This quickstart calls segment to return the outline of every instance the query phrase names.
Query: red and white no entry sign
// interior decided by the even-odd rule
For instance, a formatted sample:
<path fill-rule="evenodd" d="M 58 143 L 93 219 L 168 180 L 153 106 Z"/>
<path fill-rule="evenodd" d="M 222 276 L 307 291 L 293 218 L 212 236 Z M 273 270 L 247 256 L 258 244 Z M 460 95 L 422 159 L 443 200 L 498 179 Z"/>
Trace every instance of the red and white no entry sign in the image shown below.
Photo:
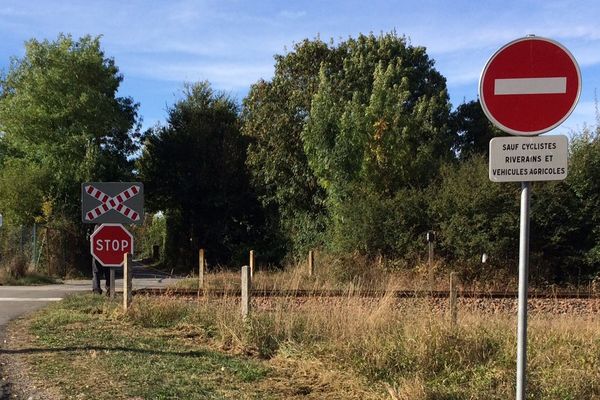
<path fill-rule="evenodd" d="M 576 61 L 570 52 L 560 44 L 550 39 L 532 36 L 518 39 L 507 44 L 498 50 L 485 65 L 479 83 L 479 94 L 482 107 L 486 115 L 497 127 L 511 134 L 525 136 L 534 136 L 548 131 L 558 126 L 571 114 L 577 103 L 581 90 L 581 74 Z"/>

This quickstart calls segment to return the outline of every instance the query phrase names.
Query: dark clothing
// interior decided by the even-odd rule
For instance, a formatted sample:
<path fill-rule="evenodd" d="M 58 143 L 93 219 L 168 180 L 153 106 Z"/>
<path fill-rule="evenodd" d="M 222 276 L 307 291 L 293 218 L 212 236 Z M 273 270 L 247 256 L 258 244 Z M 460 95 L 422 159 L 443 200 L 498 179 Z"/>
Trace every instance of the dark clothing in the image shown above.
<path fill-rule="evenodd" d="M 92 281 L 92 291 L 95 293 L 101 294 L 102 292 L 100 281 L 104 275 L 106 292 L 109 292 L 110 282 L 110 268 L 101 265 L 93 258 L 92 265 L 92 270 L 93 274 Z"/>

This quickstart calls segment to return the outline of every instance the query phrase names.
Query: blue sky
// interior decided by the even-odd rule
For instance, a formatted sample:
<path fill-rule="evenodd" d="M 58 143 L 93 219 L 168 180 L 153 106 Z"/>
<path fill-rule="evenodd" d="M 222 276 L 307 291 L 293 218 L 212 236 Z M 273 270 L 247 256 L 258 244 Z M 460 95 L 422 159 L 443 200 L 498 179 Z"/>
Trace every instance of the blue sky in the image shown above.
<path fill-rule="evenodd" d="M 85 34 L 103 35 L 102 44 L 106 54 L 114 58 L 125 78 L 119 94 L 133 97 L 139 104 L 145 128 L 165 120 L 167 107 L 180 97 L 183 82 L 209 80 L 215 88 L 226 91 L 241 101 L 251 84 L 261 78 L 270 79 L 273 73 L 273 55 L 283 53 L 304 38 L 315 38 L 342 40 L 360 33 L 396 31 L 407 36 L 413 45 L 425 46 L 436 67 L 445 76 L 453 106 L 476 98 L 479 75 L 489 57 L 503 44 L 527 34 L 549 37 L 562 43 L 571 51 L 580 64 L 583 83 L 581 99 L 573 114 L 554 132 L 568 133 L 596 123 L 595 94 L 600 85 L 600 2 L 591 0 L 569 1 L 472 1 L 464 0 L 442 1 L 337 1 L 251 1 L 160 0 L 82 1 L 0 0 L 0 69 L 7 69 L 10 56 L 23 56 L 23 42 L 31 38 L 54 40 L 61 31 L 79 37 Z"/>

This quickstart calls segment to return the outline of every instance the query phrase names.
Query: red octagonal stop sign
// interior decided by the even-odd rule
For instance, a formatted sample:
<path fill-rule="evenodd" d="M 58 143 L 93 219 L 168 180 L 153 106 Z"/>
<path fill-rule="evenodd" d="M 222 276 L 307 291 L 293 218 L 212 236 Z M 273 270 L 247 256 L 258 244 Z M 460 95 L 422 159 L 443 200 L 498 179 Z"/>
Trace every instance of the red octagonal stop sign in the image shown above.
<path fill-rule="evenodd" d="M 514 135 L 531 136 L 546 132 L 560 125 L 570 114 L 576 106 L 581 90 L 581 74 L 576 61 L 569 51 L 560 44 L 550 39 L 532 36 L 515 40 L 500 48 L 490 59 L 484 68 L 479 83 L 479 94 L 483 110 L 489 119 L 502 130 Z"/>
<path fill-rule="evenodd" d="M 113 267 L 122 266 L 124 262 L 124 255 L 128 253 L 133 254 L 133 236 L 120 224 L 102 224 L 99 228 L 94 231 L 90 238 L 91 253 L 94 258 L 103 265 Z"/>

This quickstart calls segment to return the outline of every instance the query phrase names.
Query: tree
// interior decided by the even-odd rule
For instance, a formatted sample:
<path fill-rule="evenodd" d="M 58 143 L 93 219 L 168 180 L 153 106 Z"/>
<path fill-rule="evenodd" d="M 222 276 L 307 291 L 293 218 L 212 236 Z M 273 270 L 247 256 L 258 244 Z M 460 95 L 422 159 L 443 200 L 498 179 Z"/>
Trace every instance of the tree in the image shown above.
<path fill-rule="evenodd" d="M 578 200 L 577 209 L 581 214 L 579 225 L 573 224 L 574 220 L 569 222 L 583 234 L 580 238 L 580 244 L 583 248 L 583 255 L 587 271 L 590 275 L 594 273 L 598 274 L 600 270 L 600 128 L 598 124 L 594 129 L 586 128 L 580 134 L 573 136 L 571 146 L 569 163 L 569 174 L 566 182 Z"/>
<path fill-rule="evenodd" d="M 358 204 L 369 198 L 380 198 L 383 203 L 398 197 L 398 193 L 426 188 L 437 173 L 441 164 L 452 158 L 453 135 L 448 126 L 450 107 L 444 79 L 435 69 L 424 48 L 410 46 L 404 38 L 392 33 L 379 36 L 361 36 L 339 45 L 345 50 L 342 67 L 336 70 L 322 64 L 318 90 L 313 98 L 309 117 L 301 136 L 309 163 L 322 188 L 326 191 L 328 212 L 331 217 L 330 229 L 334 237 L 342 237 L 355 222 L 346 215 L 347 204 Z M 370 246 L 370 252 L 384 250 L 386 246 L 381 240 L 379 245 Z M 392 253 L 399 254 L 407 252 L 408 248 L 397 246 Z M 371 220 L 375 226 L 391 226 L 382 220 Z M 409 225 L 422 228 L 428 224 L 422 220 Z M 386 216 L 386 211 L 373 213 L 363 209 L 364 214 Z M 414 215 L 396 215 L 401 219 L 413 220 Z M 365 248 L 365 243 L 356 242 L 355 248 Z M 412 230 L 415 240 L 421 232 Z M 397 205 L 389 205 L 396 210 L 403 210 Z M 384 235 L 396 236 L 393 230 Z M 405 198 L 413 198 L 412 194 Z"/>
<path fill-rule="evenodd" d="M 333 44 L 327 44 L 318 39 L 301 41 L 289 54 L 276 57 L 275 76 L 271 82 L 261 81 L 254 85 L 244 103 L 243 132 L 252 139 L 249 151 L 248 163 L 253 180 L 265 205 L 271 208 L 283 231 L 289 239 L 291 250 L 296 252 L 326 241 L 324 232 L 343 220 L 341 208 L 344 203 L 361 200 L 347 197 L 359 186 L 365 184 L 374 192 L 366 198 L 374 199 L 382 195 L 393 198 L 396 192 L 413 187 L 418 190 L 426 186 L 435 175 L 440 163 L 451 156 L 452 136 L 447 126 L 449 106 L 444 79 L 434 68 L 424 49 L 407 45 L 405 39 L 391 33 L 377 36 L 371 34 Z"/>
<path fill-rule="evenodd" d="M 245 252 L 253 234 L 259 236 L 263 232 L 256 232 L 255 220 L 260 217 L 257 203 L 252 194 L 245 168 L 247 141 L 239 132 L 238 107 L 227 95 L 213 91 L 207 81 L 185 86 L 184 97 L 170 108 L 167 124 L 153 128 L 146 135 L 142 155 L 137 162 L 140 176 L 145 183 L 149 211 L 163 211 L 167 218 L 167 256 L 173 263 L 186 264 L 185 260 L 193 259 L 190 252 L 200 247 L 209 248 L 211 260 L 219 262 L 228 262 Z"/>
<path fill-rule="evenodd" d="M 89 265 L 89 253 L 84 230 L 89 227 L 80 223 L 80 188 L 83 181 L 95 181 L 130 180 L 132 175 L 132 163 L 129 159 L 137 149 L 136 139 L 138 135 L 137 106 L 131 98 L 117 96 L 119 86 L 123 79 L 113 60 L 105 56 L 100 46 L 100 38 L 87 36 L 77 40 L 65 35 L 59 35 L 56 41 L 40 41 L 33 39 L 25 43 L 25 55 L 21 58 L 13 58 L 7 72 L 0 78 L 0 203 L 7 217 L 6 224 L 42 222 L 54 230 L 46 238 L 46 248 L 53 253 L 45 262 L 49 270 L 62 271 L 85 268 Z"/>
<path fill-rule="evenodd" d="M 267 216 L 272 230 L 279 233 L 284 239 L 283 245 L 291 254 L 303 252 L 322 241 L 320 235 L 324 229 L 324 194 L 308 164 L 301 136 L 302 131 L 311 109 L 311 100 L 318 87 L 320 65 L 323 63 L 338 68 L 341 61 L 340 53 L 333 50 L 325 43 L 318 39 L 303 41 L 295 45 L 293 50 L 286 54 L 275 56 L 275 71 L 273 79 L 269 82 L 262 80 L 253 85 L 243 103 L 242 120 L 242 133 L 250 139 L 247 162 L 253 184 L 267 212 Z"/>
<path fill-rule="evenodd" d="M 87 36 L 76 41 L 70 36 L 60 35 L 56 41 L 39 41 L 32 39 L 25 44 L 25 56 L 21 59 L 14 58 L 7 73 L 0 80 L 0 132 L 4 133 L 2 143 L 8 150 L 3 160 L 18 160 L 24 166 L 23 173 L 28 173 L 41 168 L 48 172 L 45 179 L 43 190 L 31 192 L 40 206 L 44 198 L 52 202 L 55 212 L 70 221 L 76 221 L 80 214 L 79 197 L 80 185 L 83 181 L 98 180 L 118 180 L 131 177 L 131 162 L 127 159 L 136 151 L 137 119 L 137 106 L 131 98 L 117 97 L 117 91 L 123 79 L 112 59 L 106 58 L 100 46 L 100 38 Z M 14 193 L 1 188 L 0 197 L 12 197 Z"/>
<path fill-rule="evenodd" d="M 497 270 L 512 271 L 516 266 L 518 250 L 519 208 L 519 186 L 511 183 L 500 184 L 489 181 L 487 160 L 481 156 L 475 156 L 459 164 L 448 164 L 441 169 L 440 178 L 436 184 L 430 188 L 430 211 L 434 229 L 439 232 L 438 241 L 440 252 L 447 261 L 462 267 L 462 272 L 472 276 L 492 275 Z M 489 255 L 489 261 L 484 267 L 480 263 L 482 253 Z"/>
<path fill-rule="evenodd" d="M 465 160 L 475 155 L 483 155 L 487 158 L 489 151 L 489 141 L 494 137 L 502 135 L 502 132 L 492 124 L 484 113 L 478 100 L 462 104 L 451 114 L 450 121 L 450 126 L 452 130 L 456 135 L 456 145 L 454 149 L 460 159 Z"/>

